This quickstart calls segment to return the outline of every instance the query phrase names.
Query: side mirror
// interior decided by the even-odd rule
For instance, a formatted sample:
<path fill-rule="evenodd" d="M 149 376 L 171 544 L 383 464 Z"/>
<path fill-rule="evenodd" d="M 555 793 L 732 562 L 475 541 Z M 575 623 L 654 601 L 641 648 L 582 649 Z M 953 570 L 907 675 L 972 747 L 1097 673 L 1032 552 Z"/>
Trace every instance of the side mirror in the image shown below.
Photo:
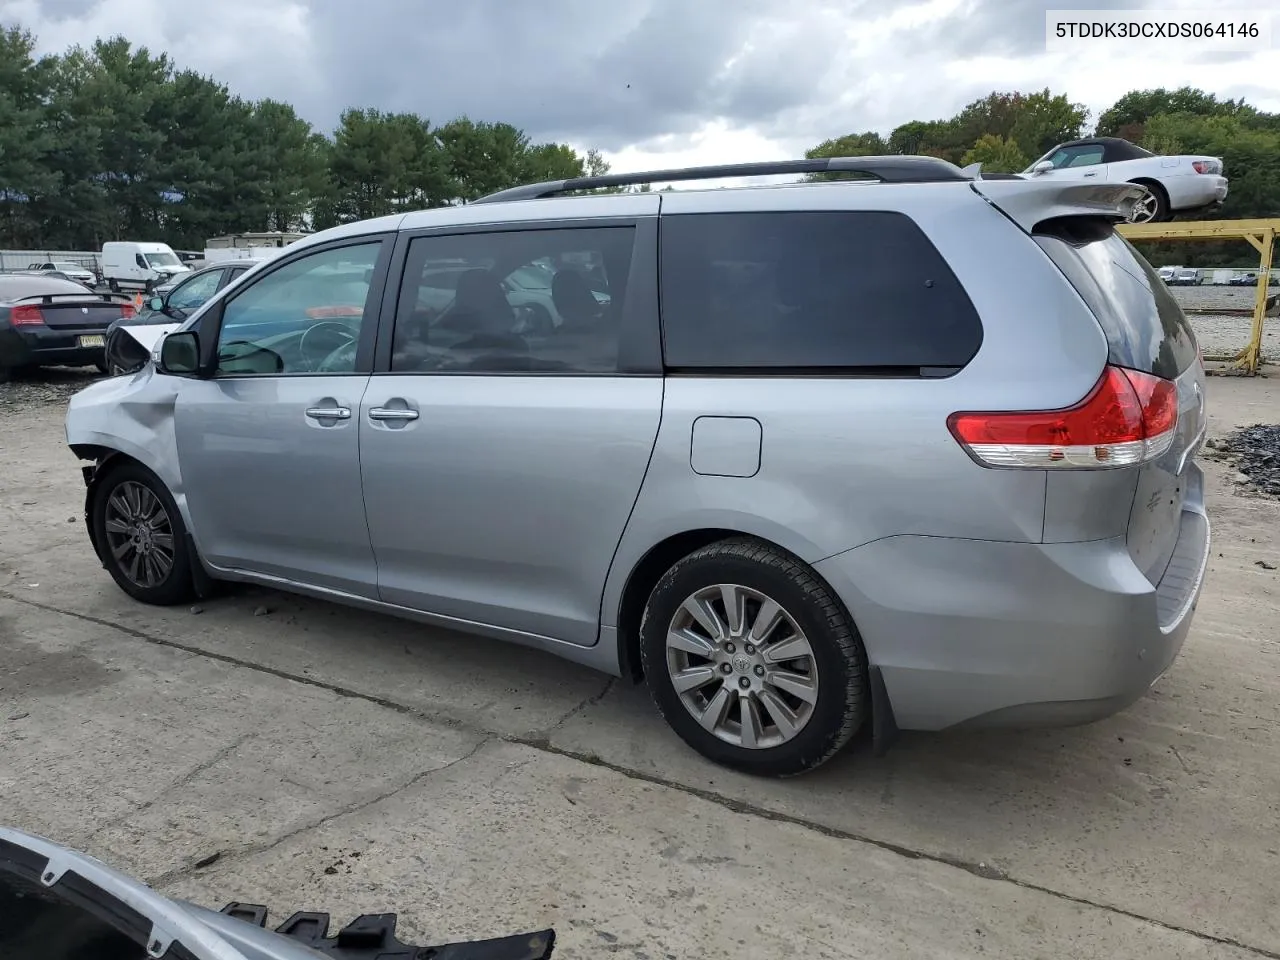
<path fill-rule="evenodd" d="M 148 302 L 148 309 L 154 312 L 158 312 L 162 311 L 165 305 L 165 299 L 159 296 L 152 296 Z"/>
<path fill-rule="evenodd" d="M 157 367 L 159 372 L 172 375 L 192 375 L 198 373 L 200 362 L 199 339 L 196 331 L 186 330 L 179 330 L 166 335 L 160 342 L 158 354 Z"/>
<path fill-rule="evenodd" d="M 1050 170 L 1054 169 L 1052 162 L 1048 160 L 1043 160 L 1034 165 L 1031 172 L 1035 174 L 1043 173 Z"/>

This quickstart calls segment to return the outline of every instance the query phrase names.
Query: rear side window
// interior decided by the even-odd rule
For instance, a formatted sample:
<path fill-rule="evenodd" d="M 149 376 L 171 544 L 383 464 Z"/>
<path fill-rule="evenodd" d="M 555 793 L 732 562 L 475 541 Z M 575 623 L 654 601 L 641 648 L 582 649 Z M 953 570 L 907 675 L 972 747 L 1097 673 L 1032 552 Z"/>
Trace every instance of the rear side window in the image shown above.
<path fill-rule="evenodd" d="M 1147 260 L 1106 221 L 1092 218 L 1063 218 L 1036 226 L 1036 241 L 1067 278 L 1097 318 L 1108 340 L 1111 363 L 1174 380 L 1197 359 L 1196 337 L 1180 306 Z"/>
<path fill-rule="evenodd" d="M 661 311 L 666 365 L 676 370 L 836 370 L 905 375 L 962 368 L 975 354 L 982 340 L 981 320 L 960 283 L 923 231 L 908 217 L 894 211 L 672 214 L 661 219 Z"/>

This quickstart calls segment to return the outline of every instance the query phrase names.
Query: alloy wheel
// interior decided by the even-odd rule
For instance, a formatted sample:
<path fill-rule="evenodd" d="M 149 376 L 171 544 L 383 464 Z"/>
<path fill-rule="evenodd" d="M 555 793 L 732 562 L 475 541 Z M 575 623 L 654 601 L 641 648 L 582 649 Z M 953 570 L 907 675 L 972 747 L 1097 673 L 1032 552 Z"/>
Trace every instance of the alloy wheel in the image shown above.
<path fill-rule="evenodd" d="M 130 479 L 119 484 L 108 497 L 105 510 L 105 532 L 111 554 L 120 571 L 133 583 L 144 588 L 156 587 L 164 583 L 173 568 L 176 555 L 172 521 L 160 498 L 144 484 Z"/>
<path fill-rule="evenodd" d="M 1157 214 L 1159 209 L 1159 202 L 1157 196 L 1148 188 L 1144 197 L 1133 205 L 1128 218 L 1130 223 L 1144 223 L 1151 222 Z"/>
<path fill-rule="evenodd" d="M 747 749 L 763 749 L 787 743 L 800 733 L 811 719 L 817 699 L 819 678 L 813 649 L 803 630 L 779 603 L 759 591 L 735 584 L 715 584 L 696 591 L 680 605 L 667 628 L 666 659 L 670 679 L 685 709 L 709 732 L 728 743 Z"/>

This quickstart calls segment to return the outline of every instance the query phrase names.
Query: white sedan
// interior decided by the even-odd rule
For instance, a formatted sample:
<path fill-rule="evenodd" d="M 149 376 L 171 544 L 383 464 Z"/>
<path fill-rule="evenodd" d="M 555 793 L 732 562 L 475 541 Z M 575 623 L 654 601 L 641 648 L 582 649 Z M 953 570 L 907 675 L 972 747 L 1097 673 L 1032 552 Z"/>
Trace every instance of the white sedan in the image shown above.
<path fill-rule="evenodd" d="M 1056 146 L 1024 171 L 1021 176 L 1031 178 L 1078 179 L 1083 181 L 1139 184 L 1147 188 L 1147 197 L 1136 205 L 1130 219 L 1134 222 L 1158 222 L 1170 220 L 1176 215 L 1201 211 L 1220 206 L 1227 196 L 1228 184 L 1221 158 L 1191 155 L 1167 156 L 1157 155 L 1123 139 L 1107 137 L 1098 137 L 1067 142 Z"/>

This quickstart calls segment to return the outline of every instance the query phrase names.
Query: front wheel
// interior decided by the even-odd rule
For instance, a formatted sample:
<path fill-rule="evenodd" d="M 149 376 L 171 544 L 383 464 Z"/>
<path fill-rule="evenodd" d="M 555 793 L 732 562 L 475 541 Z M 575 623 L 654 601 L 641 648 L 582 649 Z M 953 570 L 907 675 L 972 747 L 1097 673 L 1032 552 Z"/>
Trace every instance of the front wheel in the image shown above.
<path fill-rule="evenodd" d="M 864 720 L 868 693 L 866 655 L 858 633 L 842 605 L 807 566 L 778 548 L 748 537 L 711 544 L 682 559 L 665 574 L 650 596 L 641 627 L 641 655 L 646 679 L 661 714 L 684 741 L 714 762 L 749 773 L 771 776 L 794 776 L 823 764 L 849 742 Z"/>
<path fill-rule="evenodd" d="M 136 600 L 153 605 L 174 605 L 189 602 L 195 594 L 192 576 L 193 559 L 187 544 L 183 522 L 171 495 L 160 480 L 148 470 L 136 463 L 126 463 L 112 469 L 95 489 L 91 510 L 91 521 L 108 571 L 119 587 Z"/>

